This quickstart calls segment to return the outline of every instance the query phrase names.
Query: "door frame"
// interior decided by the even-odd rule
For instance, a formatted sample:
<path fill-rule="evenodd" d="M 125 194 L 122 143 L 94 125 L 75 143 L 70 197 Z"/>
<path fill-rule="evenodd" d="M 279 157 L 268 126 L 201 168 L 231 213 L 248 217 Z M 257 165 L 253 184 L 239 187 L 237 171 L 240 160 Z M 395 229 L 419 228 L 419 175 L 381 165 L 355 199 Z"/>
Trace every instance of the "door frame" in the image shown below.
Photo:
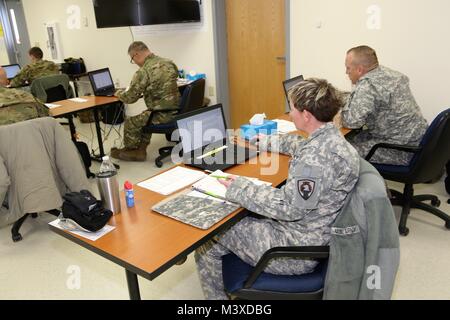
<path fill-rule="evenodd" d="M 217 0 L 212 1 L 213 23 L 213 32 L 214 42 L 216 83 L 217 99 L 217 103 L 222 103 L 225 116 L 228 124 L 231 124 L 229 87 L 228 62 L 227 28 L 226 13 L 226 7 L 225 0 Z M 284 0 L 285 4 L 285 40 L 286 46 L 285 50 L 286 62 L 286 78 L 290 79 L 290 68 L 291 64 L 290 45 L 290 0 Z M 286 102 L 286 111 L 288 111 L 289 107 Z"/>
<path fill-rule="evenodd" d="M 0 3 L 0 17 L 3 30 L 4 38 L 8 56 L 9 60 L 9 63 L 12 64 L 18 63 L 18 60 L 15 52 L 16 50 L 14 42 L 14 38 L 12 28 L 10 23 L 8 11 L 7 7 L 6 2 L 5 0 L 1 0 Z"/>
<path fill-rule="evenodd" d="M 27 54 L 30 47 L 30 40 L 28 32 L 28 28 L 26 23 L 26 19 L 23 7 L 23 4 L 21 0 L 0 0 L 0 16 L 4 34 L 5 43 L 10 63 L 11 64 L 19 63 L 23 67 L 24 65 L 29 63 L 28 54 Z M 15 18 L 19 20 L 18 22 L 23 28 L 21 32 L 22 47 L 18 49 L 15 42 L 16 41 L 11 23 L 11 18 L 9 12 L 8 2 L 17 2 L 18 6 L 20 6 L 20 11 L 15 11 L 20 13 L 20 16 Z M 19 54 L 22 57 L 19 60 Z"/>

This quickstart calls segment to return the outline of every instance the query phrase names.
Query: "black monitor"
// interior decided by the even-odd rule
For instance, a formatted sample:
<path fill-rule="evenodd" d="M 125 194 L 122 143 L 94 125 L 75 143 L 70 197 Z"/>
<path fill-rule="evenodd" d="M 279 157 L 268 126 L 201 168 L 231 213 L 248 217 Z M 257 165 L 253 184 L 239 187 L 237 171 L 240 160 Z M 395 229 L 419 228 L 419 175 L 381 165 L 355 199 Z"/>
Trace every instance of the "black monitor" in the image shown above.
<path fill-rule="evenodd" d="M 288 104 L 290 103 L 288 94 L 290 89 L 300 82 L 304 80 L 304 79 L 303 75 L 300 75 L 293 78 L 283 81 L 283 85 L 285 93 L 285 94 Z"/>
<path fill-rule="evenodd" d="M 97 26 L 99 28 L 119 27 L 128 26 L 135 26 L 139 25 L 139 9 L 137 0 L 93 0 L 95 14 Z"/>
<path fill-rule="evenodd" d="M 193 22 L 201 22 L 200 8 L 200 4 L 198 0 L 93 0 L 94 10 L 98 28 L 133 26 L 178 23 Z"/>
<path fill-rule="evenodd" d="M 19 64 L 13 64 L 9 65 L 5 65 L 1 67 L 5 70 L 8 81 L 9 80 L 13 79 L 20 71 L 20 69 L 21 69 Z"/>
<path fill-rule="evenodd" d="M 198 0 L 140 0 L 140 23 L 143 25 L 166 24 L 192 22 L 200 22 L 200 8 Z"/>

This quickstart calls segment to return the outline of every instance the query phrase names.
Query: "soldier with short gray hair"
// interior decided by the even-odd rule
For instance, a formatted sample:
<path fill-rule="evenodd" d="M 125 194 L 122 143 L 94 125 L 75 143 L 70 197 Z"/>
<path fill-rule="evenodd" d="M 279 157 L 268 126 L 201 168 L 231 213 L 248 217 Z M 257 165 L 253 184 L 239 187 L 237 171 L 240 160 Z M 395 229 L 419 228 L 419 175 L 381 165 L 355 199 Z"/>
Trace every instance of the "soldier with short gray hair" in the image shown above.
<path fill-rule="evenodd" d="M 291 110 L 290 115 L 297 129 L 305 131 L 310 135 L 307 139 L 295 134 L 278 136 L 259 136 L 259 149 L 286 154 L 292 157 L 286 184 L 280 188 L 264 185 L 257 185 L 245 178 L 232 176 L 227 180 L 220 180 L 227 188 L 226 198 L 255 213 L 245 218 L 195 251 L 195 259 L 204 294 L 207 299 L 228 299 L 224 291 L 222 275 L 222 256 L 232 252 L 254 267 L 265 252 L 273 247 L 284 246 L 316 246 L 325 245 L 330 241 L 331 226 L 357 181 L 359 173 L 359 157 L 357 152 L 343 137 L 332 121 L 342 105 L 340 97 L 334 87 L 325 80 L 308 79 L 293 87 L 290 91 Z M 295 259 L 274 260 L 265 270 L 270 273 L 287 275 L 308 273 L 312 271 L 318 262 Z"/>
<path fill-rule="evenodd" d="M 146 161 L 146 150 L 151 138 L 151 134 L 145 134 L 142 129 L 147 123 L 150 117 L 153 112 L 152 124 L 159 124 L 169 122 L 174 118 L 176 111 L 166 112 L 163 110 L 178 107 L 180 96 L 177 85 L 178 69 L 176 65 L 171 61 L 160 57 L 151 52 L 145 43 L 137 41 L 131 44 L 128 49 L 128 53 L 130 57 L 130 62 L 139 66 L 139 70 L 135 73 L 128 90 L 118 90 L 115 95 L 123 102 L 129 104 L 136 103 L 143 95 L 147 110 L 136 116 L 126 118 L 124 126 L 124 148 L 120 149 L 116 148 L 111 148 L 111 156 L 115 158 L 130 161 Z"/>
<path fill-rule="evenodd" d="M 342 123 L 344 127 L 363 130 L 349 139 L 350 142 L 358 151 L 362 158 L 366 156 L 375 144 L 386 143 L 415 146 L 419 144 L 428 126 L 412 94 L 409 84 L 409 79 L 401 73 L 379 65 L 378 59 L 375 50 L 367 46 L 361 46 L 350 49 L 347 53 L 345 64 L 347 73 L 354 87 L 342 112 Z M 408 164 L 412 156 L 410 153 L 388 149 L 380 148 L 369 161 L 386 164 L 403 165 Z"/>
<path fill-rule="evenodd" d="M 9 88 L 4 88 L 7 84 L 7 78 L 5 70 L 0 67 L 0 125 L 5 125 L 33 119 L 35 118 L 48 116 L 48 109 L 28 92 L 22 90 Z"/>

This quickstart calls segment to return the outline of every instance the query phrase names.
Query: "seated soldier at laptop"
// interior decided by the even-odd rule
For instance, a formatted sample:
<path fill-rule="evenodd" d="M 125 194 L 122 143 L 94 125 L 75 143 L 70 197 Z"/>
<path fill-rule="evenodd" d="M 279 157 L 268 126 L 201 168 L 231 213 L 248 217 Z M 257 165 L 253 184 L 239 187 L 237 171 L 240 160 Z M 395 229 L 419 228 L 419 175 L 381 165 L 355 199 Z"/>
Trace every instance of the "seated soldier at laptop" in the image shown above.
<path fill-rule="evenodd" d="M 36 118 L 48 116 L 48 109 L 28 92 L 18 89 L 10 89 L 6 88 L 7 83 L 8 83 L 6 74 L 3 68 L 0 68 L 0 125 L 5 125 Z"/>
<path fill-rule="evenodd" d="M 137 64 L 140 68 L 135 74 L 128 90 L 118 90 L 115 95 L 123 102 L 128 104 L 135 103 L 143 94 L 147 110 L 136 116 L 126 118 L 124 126 L 124 148 L 120 149 L 114 148 L 111 149 L 111 156 L 117 159 L 129 161 L 146 161 L 146 150 L 151 138 L 151 134 L 144 134 L 142 129 L 147 123 L 152 112 L 157 112 L 153 117 L 152 124 L 166 123 L 173 119 L 177 111 L 167 112 L 158 112 L 155 110 L 162 110 L 178 106 L 180 97 L 177 84 L 178 70 L 176 65 L 171 61 L 157 56 L 151 52 L 143 42 L 138 41 L 132 43 L 127 51 L 131 59 L 131 63 Z"/>
<path fill-rule="evenodd" d="M 29 50 L 29 55 L 31 63 L 23 68 L 10 82 L 10 87 L 20 87 L 26 85 L 31 85 L 32 81 L 38 78 L 52 75 L 59 74 L 59 68 L 55 63 L 51 61 L 43 60 L 43 53 L 41 49 L 37 47 L 34 47 Z"/>

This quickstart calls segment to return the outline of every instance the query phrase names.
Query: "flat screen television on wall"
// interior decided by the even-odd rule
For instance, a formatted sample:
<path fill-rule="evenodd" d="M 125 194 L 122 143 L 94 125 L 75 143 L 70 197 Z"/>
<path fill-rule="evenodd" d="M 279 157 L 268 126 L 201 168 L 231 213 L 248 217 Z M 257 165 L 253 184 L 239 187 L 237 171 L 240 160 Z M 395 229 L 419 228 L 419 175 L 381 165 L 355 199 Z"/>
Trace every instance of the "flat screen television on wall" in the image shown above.
<path fill-rule="evenodd" d="M 151 25 L 196 22 L 201 22 L 200 7 L 200 2 L 197 0 L 93 0 L 95 15 L 98 28 Z"/>

